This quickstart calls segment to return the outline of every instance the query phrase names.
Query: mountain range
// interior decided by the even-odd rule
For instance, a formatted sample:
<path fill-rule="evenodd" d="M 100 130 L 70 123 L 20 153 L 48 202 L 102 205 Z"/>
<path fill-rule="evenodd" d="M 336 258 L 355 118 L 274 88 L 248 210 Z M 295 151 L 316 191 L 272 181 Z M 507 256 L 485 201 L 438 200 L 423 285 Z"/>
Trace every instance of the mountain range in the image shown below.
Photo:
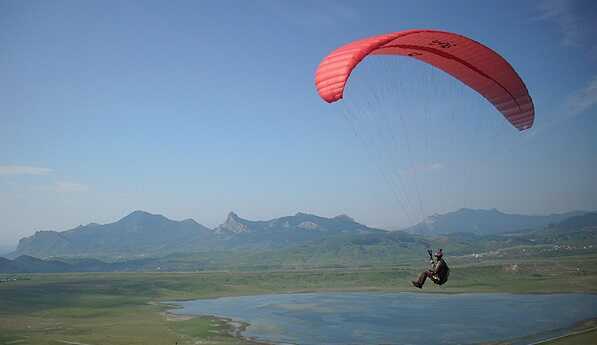
<path fill-rule="evenodd" d="M 0 273 L 104 272 L 119 271 L 182 271 L 233 270 L 237 271 L 305 269 L 312 268 L 375 267 L 381 265 L 403 266 L 418 265 L 425 256 L 428 248 L 444 248 L 451 262 L 464 262 L 501 259 L 516 260 L 527 257 L 544 257 L 595 254 L 597 250 L 597 212 L 569 218 L 542 228 L 487 235 L 468 233 L 455 233 L 432 236 L 422 236 L 400 231 L 386 232 L 373 231 L 343 233 L 286 247 L 282 246 L 265 247 L 257 249 L 251 247 L 193 252 L 180 252 L 153 256 L 113 259 L 108 262 L 92 258 L 72 257 L 52 258 L 43 260 L 27 255 L 21 255 L 12 260 L 0 258 Z M 248 227 L 241 231 L 245 235 L 251 231 Z M 256 222 L 263 227 L 269 222 Z M 213 232 L 231 231 L 220 228 Z M 334 218 L 323 218 L 333 223 Z M 245 223 L 242 219 L 235 222 Z"/>
<path fill-rule="evenodd" d="M 509 233 L 526 229 L 539 229 L 587 213 L 579 211 L 543 216 L 512 215 L 495 210 L 482 210 L 462 209 L 442 215 L 435 215 L 404 231 L 389 231 L 366 226 L 345 215 L 329 218 L 303 213 L 262 221 L 246 220 L 231 211 L 222 224 L 212 229 L 202 225 L 191 219 L 176 221 L 163 216 L 140 211 L 136 211 L 113 223 L 103 224 L 92 223 L 64 231 L 37 231 L 34 235 L 21 239 L 16 250 L 6 257 L 15 258 L 24 255 L 40 258 L 62 257 L 99 258 L 109 261 L 163 256 L 175 253 L 187 253 L 238 250 L 253 251 L 276 250 L 309 244 L 320 245 L 327 243 L 327 248 L 333 247 L 334 243 L 357 242 L 392 243 L 398 245 L 417 243 L 421 246 L 428 244 L 431 236 L 454 234 L 451 238 L 463 238 L 462 234 L 481 236 Z M 579 224 L 570 224 L 574 227 Z"/>
<path fill-rule="evenodd" d="M 304 213 L 263 221 L 252 221 L 241 218 L 236 213 L 230 212 L 225 222 L 212 230 L 190 219 L 179 221 L 171 220 L 161 215 L 152 214 L 142 211 L 136 211 L 115 222 L 104 225 L 93 223 L 65 231 L 38 231 L 32 236 L 21 239 L 16 250 L 8 256 L 17 257 L 21 255 L 29 255 L 42 258 L 55 257 L 100 257 L 105 258 L 165 255 L 169 253 L 237 249 L 258 249 L 286 247 L 340 235 L 355 234 L 382 233 L 386 231 L 368 227 L 357 222 L 345 215 L 329 218 Z"/>

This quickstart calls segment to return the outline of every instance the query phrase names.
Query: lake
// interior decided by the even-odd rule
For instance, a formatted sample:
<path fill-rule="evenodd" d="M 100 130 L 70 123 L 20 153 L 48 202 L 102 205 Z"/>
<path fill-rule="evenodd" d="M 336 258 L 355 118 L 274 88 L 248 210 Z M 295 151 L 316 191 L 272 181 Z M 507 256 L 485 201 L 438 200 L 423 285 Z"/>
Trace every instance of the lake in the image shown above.
<path fill-rule="evenodd" d="M 177 302 L 183 308 L 170 311 L 177 314 L 196 315 L 211 315 L 250 323 L 242 336 L 277 344 L 321 345 L 376 344 L 468 344 L 525 337 L 515 343 L 527 343 L 561 334 L 578 321 L 597 317 L 597 295 L 583 294 L 438 294 L 416 293 L 314 293 L 280 294 L 234 297 Z"/>

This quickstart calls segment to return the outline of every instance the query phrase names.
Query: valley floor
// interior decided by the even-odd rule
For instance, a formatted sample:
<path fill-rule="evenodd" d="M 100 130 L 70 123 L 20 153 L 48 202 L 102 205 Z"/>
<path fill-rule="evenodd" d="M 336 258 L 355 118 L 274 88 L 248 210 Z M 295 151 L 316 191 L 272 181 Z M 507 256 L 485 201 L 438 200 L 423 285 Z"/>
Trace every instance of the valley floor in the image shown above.
<path fill-rule="evenodd" d="M 249 340 L 240 338 L 238 334 L 243 325 L 235 325 L 225 320 L 208 317 L 188 318 L 170 316 L 165 312 L 168 308 L 161 301 L 282 292 L 329 291 L 416 291 L 409 284 L 422 267 L 388 267 L 364 269 L 319 269 L 267 272 L 138 273 L 35 274 L 22 276 L 31 280 L 17 280 L 0 284 L 0 344 L 56 344 L 94 345 L 103 344 L 123 345 L 138 344 L 150 345 L 179 344 L 252 344 Z M 472 264 L 454 259 L 450 281 L 440 288 L 429 284 L 421 291 L 434 293 L 489 292 L 533 293 L 572 292 L 597 293 L 597 255 L 584 255 L 541 259 L 526 259 L 522 261 L 496 261 Z M 553 340 L 550 344 L 572 344 L 597 343 L 597 331 L 589 331 Z M 590 323 L 579 327 L 581 331 L 596 326 Z"/>

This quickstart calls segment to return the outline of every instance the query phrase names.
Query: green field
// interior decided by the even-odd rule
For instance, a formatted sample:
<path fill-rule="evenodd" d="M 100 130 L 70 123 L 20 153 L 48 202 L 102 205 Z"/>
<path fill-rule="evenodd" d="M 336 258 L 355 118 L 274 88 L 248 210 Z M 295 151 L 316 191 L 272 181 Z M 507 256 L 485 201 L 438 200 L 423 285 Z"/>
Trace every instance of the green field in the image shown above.
<path fill-rule="evenodd" d="M 0 284 L 0 344 L 177 344 L 247 344 L 247 342 L 231 334 L 232 328 L 225 321 L 207 317 L 186 319 L 169 316 L 165 313 L 166 307 L 160 301 L 280 292 L 352 290 L 414 291 L 409 282 L 424 265 L 418 267 L 383 267 L 364 269 L 319 269 L 297 271 L 261 272 L 147 273 L 105 273 L 20 275 L 31 279 L 14 281 Z M 450 282 L 441 288 L 429 284 L 422 292 L 504 292 L 527 293 L 570 292 L 597 292 L 597 255 L 585 255 L 511 261 L 505 260 L 471 264 L 465 259 L 453 258 Z M 588 332 L 556 340 L 553 344 L 578 344 L 582 341 L 596 342 L 597 332 Z"/>

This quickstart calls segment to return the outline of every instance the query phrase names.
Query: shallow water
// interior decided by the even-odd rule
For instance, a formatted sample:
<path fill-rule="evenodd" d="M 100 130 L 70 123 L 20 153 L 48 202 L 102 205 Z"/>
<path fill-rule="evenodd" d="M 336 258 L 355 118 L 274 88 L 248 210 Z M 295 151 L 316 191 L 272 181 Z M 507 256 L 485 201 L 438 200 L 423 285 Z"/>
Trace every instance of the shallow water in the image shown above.
<path fill-rule="evenodd" d="M 566 328 L 581 320 L 597 317 L 597 295 L 583 294 L 554 294 L 532 295 L 492 294 L 428 294 L 406 293 L 304 293 L 248 296 L 177 302 L 183 308 L 172 311 L 179 314 L 212 315 L 246 322 L 251 324 L 242 335 L 265 341 L 280 344 L 318 345 L 323 344 L 336 345 L 359 344 L 367 345 L 380 344 L 467 344 L 532 336 L 529 341 L 556 335 Z"/>

